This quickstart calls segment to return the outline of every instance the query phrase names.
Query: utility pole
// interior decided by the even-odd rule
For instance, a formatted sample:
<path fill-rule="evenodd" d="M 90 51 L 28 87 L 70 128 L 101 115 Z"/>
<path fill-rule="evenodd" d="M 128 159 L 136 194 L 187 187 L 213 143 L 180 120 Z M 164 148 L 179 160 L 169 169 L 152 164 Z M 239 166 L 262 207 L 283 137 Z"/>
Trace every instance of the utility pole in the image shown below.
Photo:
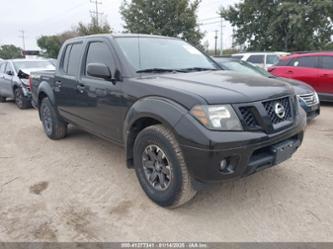
<path fill-rule="evenodd" d="M 98 8 L 99 7 L 97 6 L 102 4 L 102 2 L 100 2 L 97 0 L 90 0 L 90 3 L 95 4 L 95 11 L 90 11 L 91 15 L 95 15 L 96 21 L 96 25 L 99 26 L 99 15 L 101 15 L 104 13 L 99 12 Z"/>
<path fill-rule="evenodd" d="M 220 56 L 224 55 L 223 54 L 223 19 L 221 16 L 221 20 L 220 35 Z"/>
<path fill-rule="evenodd" d="M 24 50 L 25 52 L 25 34 L 24 30 L 22 30 L 18 31 L 22 34 L 18 37 L 22 38 L 23 51 Z"/>
<path fill-rule="evenodd" d="M 215 40 L 215 50 L 214 54 L 216 57 L 217 53 L 217 46 L 218 34 L 218 30 L 215 30 L 215 38 L 214 36 Z"/>

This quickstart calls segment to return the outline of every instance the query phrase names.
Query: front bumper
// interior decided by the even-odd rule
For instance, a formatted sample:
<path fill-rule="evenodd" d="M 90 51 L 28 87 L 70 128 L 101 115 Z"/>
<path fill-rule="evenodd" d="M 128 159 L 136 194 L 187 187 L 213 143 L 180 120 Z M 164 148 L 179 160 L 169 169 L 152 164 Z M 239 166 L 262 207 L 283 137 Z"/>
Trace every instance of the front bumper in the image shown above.
<path fill-rule="evenodd" d="M 305 113 L 301 112 L 297 117 L 291 126 L 276 133 L 270 134 L 260 131 L 253 132 L 247 131 L 237 132 L 229 131 L 212 131 L 205 128 L 198 123 L 189 115 L 185 115 L 177 124 L 175 128 L 182 151 L 189 171 L 191 175 L 196 181 L 201 183 L 222 181 L 228 179 L 237 178 L 249 175 L 261 170 L 275 165 L 289 158 L 298 148 L 302 144 L 304 130 L 306 125 L 306 120 Z M 226 160 L 228 165 L 227 170 L 221 170 L 220 166 L 222 160 Z"/>
<path fill-rule="evenodd" d="M 310 121 L 314 119 L 318 116 L 320 115 L 320 105 L 319 103 L 315 105 L 309 106 L 304 103 L 305 102 L 300 102 L 301 106 L 306 113 L 307 115 L 307 120 Z"/>

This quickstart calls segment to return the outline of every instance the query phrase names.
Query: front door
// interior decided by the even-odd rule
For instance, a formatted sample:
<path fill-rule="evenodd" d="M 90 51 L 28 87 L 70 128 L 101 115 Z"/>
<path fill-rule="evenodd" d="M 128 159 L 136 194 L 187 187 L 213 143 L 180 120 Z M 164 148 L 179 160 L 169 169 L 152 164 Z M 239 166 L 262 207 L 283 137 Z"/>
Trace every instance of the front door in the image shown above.
<path fill-rule="evenodd" d="M 14 70 L 11 64 L 8 62 L 5 69 L 5 73 L 3 74 L 2 83 L 2 88 L 4 92 L 4 96 L 11 98 L 15 97 L 14 96 L 12 84 L 13 79 L 14 75 Z"/>
<path fill-rule="evenodd" d="M 121 90 L 121 82 L 118 82 L 97 78 L 87 75 L 86 70 L 88 64 L 93 63 L 98 63 L 106 65 L 110 70 L 111 73 L 115 71 L 116 65 L 112 48 L 108 41 L 103 39 L 97 40 L 95 39 L 88 42 L 86 52 L 83 59 L 83 65 L 81 75 L 78 82 L 79 96 L 78 98 L 81 102 L 76 112 L 82 119 L 89 121 L 89 129 L 103 136 L 118 142 L 121 142 L 122 138 L 122 126 L 125 113 L 126 115 L 127 106 Z"/>

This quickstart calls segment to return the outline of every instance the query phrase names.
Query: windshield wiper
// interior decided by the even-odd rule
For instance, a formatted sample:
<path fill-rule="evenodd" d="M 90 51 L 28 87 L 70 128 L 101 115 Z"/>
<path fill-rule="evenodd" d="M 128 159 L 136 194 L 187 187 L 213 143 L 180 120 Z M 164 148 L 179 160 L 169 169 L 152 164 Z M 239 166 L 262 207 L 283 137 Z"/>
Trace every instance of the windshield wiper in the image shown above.
<path fill-rule="evenodd" d="M 178 71 L 174 69 L 160 68 L 151 68 L 147 69 L 144 69 L 136 71 L 136 73 L 153 73 L 158 72 L 156 73 L 161 72 L 174 72 Z"/>
<path fill-rule="evenodd" d="M 200 71 L 214 71 L 219 70 L 215 68 L 211 68 L 197 67 L 192 67 L 190 68 L 178 69 L 177 71 L 181 72 L 185 72 Z"/>

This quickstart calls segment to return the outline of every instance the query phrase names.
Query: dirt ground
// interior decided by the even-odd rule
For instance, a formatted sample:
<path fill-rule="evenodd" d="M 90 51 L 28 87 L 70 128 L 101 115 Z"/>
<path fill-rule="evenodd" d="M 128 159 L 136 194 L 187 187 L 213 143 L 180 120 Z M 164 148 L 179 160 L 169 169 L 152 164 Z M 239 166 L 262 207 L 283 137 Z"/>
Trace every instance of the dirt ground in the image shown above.
<path fill-rule="evenodd" d="M 148 199 L 140 187 L 133 170 L 128 170 L 125 165 L 123 149 L 72 127 L 67 138 L 60 141 L 51 141 L 44 134 L 36 111 L 32 109 L 24 111 L 18 110 L 13 103 L 0 104 L 0 241 L 204 241 L 235 241 L 333 241 L 333 105 L 323 105 L 321 116 L 309 125 L 305 137 L 304 144 L 292 159 L 278 166 L 239 180 L 211 186 L 197 195 L 195 199 L 188 204 L 175 210 L 164 209 L 157 206 Z"/>

